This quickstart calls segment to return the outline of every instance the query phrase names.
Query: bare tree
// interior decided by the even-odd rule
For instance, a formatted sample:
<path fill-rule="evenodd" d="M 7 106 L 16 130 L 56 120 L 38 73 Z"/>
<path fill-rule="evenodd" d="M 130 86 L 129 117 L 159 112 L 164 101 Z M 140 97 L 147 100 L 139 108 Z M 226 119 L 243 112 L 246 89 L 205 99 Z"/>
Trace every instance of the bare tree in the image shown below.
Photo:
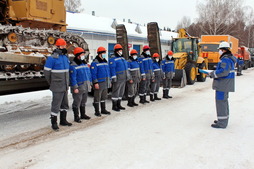
<path fill-rule="evenodd" d="M 200 27 L 203 33 L 212 35 L 221 34 L 231 34 L 235 31 L 234 27 L 236 22 L 240 20 L 243 20 L 243 12 L 242 8 L 243 0 L 229 0 L 231 1 L 225 0 L 205 0 L 205 2 L 203 3 L 198 3 L 197 8 L 199 17 L 198 22 L 200 23 Z"/>
<path fill-rule="evenodd" d="M 176 29 L 177 30 L 182 29 L 180 28 L 185 28 L 185 29 L 189 27 L 191 25 L 191 21 L 190 17 L 184 16 L 178 23 Z"/>
<path fill-rule="evenodd" d="M 254 47 L 253 45 L 254 41 L 254 13 L 253 8 L 252 8 L 248 6 L 244 8 L 246 9 L 245 10 L 246 16 L 245 14 L 246 29 L 245 28 L 246 32 L 246 43 L 248 47 Z"/>
<path fill-rule="evenodd" d="M 81 1 L 79 0 L 65 0 L 65 6 L 67 11 L 78 12 L 79 13 L 85 11 L 83 10 L 85 9 L 81 8 Z"/>

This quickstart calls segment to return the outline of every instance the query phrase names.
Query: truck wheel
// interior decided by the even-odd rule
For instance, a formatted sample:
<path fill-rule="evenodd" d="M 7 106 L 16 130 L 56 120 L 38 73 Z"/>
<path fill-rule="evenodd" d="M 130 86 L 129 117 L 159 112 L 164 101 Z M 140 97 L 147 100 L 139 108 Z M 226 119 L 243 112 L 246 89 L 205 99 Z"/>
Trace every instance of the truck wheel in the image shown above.
<path fill-rule="evenodd" d="M 202 73 L 199 73 L 201 74 L 197 76 L 197 81 L 201 82 L 205 82 L 206 80 L 206 74 Z M 200 66 L 199 64 L 199 69 L 206 69 L 205 63 L 203 62 Z"/>
<path fill-rule="evenodd" d="M 186 74 L 187 80 L 187 84 L 191 85 L 195 83 L 196 77 L 196 68 L 195 64 L 191 63 L 187 63 L 185 67 Z"/>

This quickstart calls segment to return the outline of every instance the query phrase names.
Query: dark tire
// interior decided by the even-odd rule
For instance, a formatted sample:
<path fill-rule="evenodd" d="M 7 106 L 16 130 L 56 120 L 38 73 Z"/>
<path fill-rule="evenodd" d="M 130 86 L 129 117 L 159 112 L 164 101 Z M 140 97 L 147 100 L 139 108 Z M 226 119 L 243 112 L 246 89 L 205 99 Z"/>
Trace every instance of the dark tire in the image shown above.
<path fill-rule="evenodd" d="M 248 61 L 244 61 L 244 63 L 243 70 L 247 70 L 248 68 Z"/>
<path fill-rule="evenodd" d="M 195 64 L 191 63 L 187 63 L 185 67 L 186 74 L 187 80 L 187 84 L 191 85 L 195 83 L 196 77 L 196 68 Z"/>
<path fill-rule="evenodd" d="M 197 76 L 197 81 L 200 82 L 205 82 L 206 80 L 206 74 L 202 73 L 199 73 L 201 74 Z M 203 63 L 199 65 L 199 69 L 206 69 L 206 66 L 204 62 Z"/>

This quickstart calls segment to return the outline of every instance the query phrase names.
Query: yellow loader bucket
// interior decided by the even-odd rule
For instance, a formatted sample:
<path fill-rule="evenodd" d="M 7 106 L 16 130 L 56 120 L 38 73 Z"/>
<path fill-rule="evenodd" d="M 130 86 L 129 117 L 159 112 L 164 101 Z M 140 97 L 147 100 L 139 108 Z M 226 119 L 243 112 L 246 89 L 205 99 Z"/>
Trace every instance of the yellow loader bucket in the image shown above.
<path fill-rule="evenodd" d="M 175 69 L 175 76 L 172 81 L 172 87 L 182 88 L 186 86 L 187 82 L 186 73 L 184 69 Z"/>

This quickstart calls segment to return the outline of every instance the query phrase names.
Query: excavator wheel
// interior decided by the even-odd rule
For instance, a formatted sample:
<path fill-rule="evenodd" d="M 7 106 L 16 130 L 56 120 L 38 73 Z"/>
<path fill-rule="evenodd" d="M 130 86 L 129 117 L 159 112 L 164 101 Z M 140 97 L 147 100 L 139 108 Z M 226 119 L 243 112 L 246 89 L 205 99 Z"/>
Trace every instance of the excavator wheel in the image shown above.
<path fill-rule="evenodd" d="M 206 74 L 202 73 L 199 73 L 201 74 L 197 76 L 197 81 L 200 82 L 205 82 L 206 80 Z M 200 66 L 199 64 L 199 69 L 206 69 L 205 63 L 203 62 Z"/>
<path fill-rule="evenodd" d="M 192 85 L 195 83 L 196 77 L 196 68 L 195 64 L 191 63 L 187 63 L 185 67 L 186 74 L 187 80 L 187 84 Z"/>

